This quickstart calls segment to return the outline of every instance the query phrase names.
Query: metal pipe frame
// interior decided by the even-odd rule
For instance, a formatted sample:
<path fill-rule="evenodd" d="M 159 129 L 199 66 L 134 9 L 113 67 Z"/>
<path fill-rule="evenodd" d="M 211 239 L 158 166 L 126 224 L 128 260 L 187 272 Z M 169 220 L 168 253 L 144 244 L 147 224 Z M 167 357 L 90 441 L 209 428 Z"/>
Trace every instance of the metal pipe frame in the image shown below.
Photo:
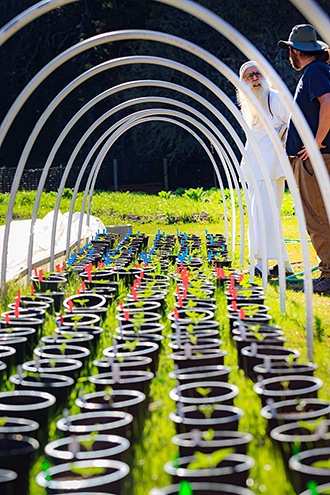
<path fill-rule="evenodd" d="M 226 75 L 231 80 L 237 83 L 237 86 L 253 100 L 258 108 L 261 118 L 265 120 L 267 128 L 268 118 L 255 96 L 250 94 L 247 88 L 229 68 L 209 53 L 193 44 L 179 38 L 156 32 L 140 31 L 134 31 L 133 30 L 107 34 L 94 37 L 89 40 L 81 42 L 67 50 L 48 64 L 34 77 L 22 92 L 7 114 L 6 125 L 2 125 L 0 129 L 0 142 L 4 137 L 12 121 L 15 117 L 21 106 L 33 91 L 37 85 L 41 83 L 52 71 L 73 56 L 91 47 L 102 43 L 124 39 L 147 39 L 171 44 L 187 50 L 202 58 Z M 276 198 L 271 184 L 266 165 L 261 163 L 270 200 L 273 215 L 276 220 L 275 225 L 278 232 L 279 256 L 279 266 L 283 268 L 284 274 L 284 244 L 279 211 L 276 206 Z M 10 225 L 14 203 L 14 198 L 16 194 L 23 169 L 18 166 L 12 185 L 12 189 L 7 212 L 3 248 L 2 265 L 6 265 L 7 247 Z M 280 294 L 281 310 L 285 311 L 285 278 L 281 277 L 281 269 L 279 276 L 280 282 Z M 281 150 L 281 145 L 278 137 L 272 126 L 268 124 L 270 137 Z M 263 157 L 257 147 L 256 154 L 262 163 Z M 2 266 L 2 276 L 5 280 L 5 266 Z M 285 154 L 283 156 L 284 162 L 286 159 Z M 264 278 L 268 278 L 264 272 Z"/>
<path fill-rule="evenodd" d="M 246 125 L 240 113 L 230 99 L 216 86 L 203 76 L 195 71 L 187 67 L 172 61 L 150 57 L 132 57 L 128 58 L 111 61 L 96 67 L 90 70 L 86 73 L 75 80 L 63 90 L 61 92 L 48 107 L 37 123 L 22 154 L 20 163 L 23 167 L 29 152 L 43 124 L 56 106 L 65 96 L 72 86 L 76 87 L 77 81 L 86 80 L 86 77 L 91 77 L 94 72 L 97 73 L 101 70 L 105 70 L 108 64 L 112 67 L 118 64 L 131 63 L 154 63 L 168 66 L 181 71 L 198 80 L 216 94 L 226 105 L 239 120 L 245 131 L 250 137 L 251 143 L 255 140 L 254 136 Z M 84 106 L 71 120 L 67 125 L 58 138 L 47 160 L 41 177 L 39 183 L 35 204 L 32 216 L 28 258 L 32 265 L 32 250 L 33 230 L 37 215 L 41 195 L 47 175 L 53 159 L 57 150 L 76 120 L 84 114 L 98 98 L 104 98 L 112 92 L 116 92 L 116 87 L 97 96 Z M 218 117 L 222 123 L 233 136 L 233 130 L 228 122 L 224 119 L 220 113 L 216 110 Z M 238 139 L 238 145 L 247 162 L 249 162 L 243 146 Z M 267 277 L 266 276 L 262 283 L 266 289 Z M 210 110 L 214 112 L 214 107 L 210 106 Z M 251 282 L 254 275 L 251 271 Z M 264 245 L 266 245 L 265 236 L 264 234 Z M 185 89 L 187 95 L 189 90 Z M 204 105 L 208 103 L 206 99 Z M 249 236 L 252 240 L 254 236 Z M 126 85 L 131 83 L 123 83 Z M 259 198 L 259 205 L 261 200 Z"/>
<path fill-rule="evenodd" d="M 287 89 L 271 66 L 251 43 L 237 31 L 220 18 L 208 10 L 188 0 L 156 0 L 180 9 L 197 17 L 216 29 L 239 47 L 248 57 L 254 59 L 276 88 L 281 90 L 280 94 L 282 98 L 292 112 L 292 118 L 310 156 L 317 177 L 327 210 L 328 215 L 330 219 L 330 181 L 319 151 L 307 124 L 299 108 L 292 103 L 292 98 Z M 324 17 L 322 9 L 312 0 L 290 0 L 299 9 L 306 12 L 306 17 L 310 19 L 328 42 L 330 22 Z M 307 269 L 305 280 L 306 308 L 306 319 L 308 352 L 308 356 L 311 360 L 313 356 L 313 325 L 312 302 L 311 298 L 312 292 L 311 276 Z M 3 140 L 12 122 L 20 109 L 20 103 L 18 98 L 6 116 L 0 130 L 0 143 Z M 298 213 L 298 221 L 302 244 L 304 266 L 310 266 L 305 262 L 309 259 L 308 250 L 304 244 L 307 243 L 306 235 L 302 235 L 302 227 L 305 222 L 300 219 L 301 213 Z M 7 248 L 9 231 L 5 233 L 2 265 L 2 276 L 6 281 L 6 268 Z M 292 186 L 292 175 L 288 174 L 287 180 L 297 209 L 302 209 Z M 9 34 L 5 40 L 33 19 L 29 18 L 26 10 L 26 20 Z M 279 260 L 280 274 L 280 286 L 284 273 L 283 259 Z M 7 220 L 11 221 L 13 211 L 9 212 L 6 219 L 6 226 L 8 231 Z M 63 1 L 61 2 L 52 2 L 52 5 L 62 5 L 70 2 Z M 14 189 L 11 198 L 14 203 L 16 195 L 14 184 Z M 25 96 L 29 91 L 34 92 L 29 84 Z M 20 182 L 19 172 L 14 178 Z M 261 111 L 261 121 L 265 119 Z M 39 2 L 38 6 L 48 2 Z M 56 60 L 62 59 L 62 53 Z M 39 17 L 37 13 L 33 18 Z M 274 137 L 270 131 L 270 137 Z M 68 56 L 68 51 L 64 52 Z M 45 68 L 49 68 L 49 63 Z M 30 82 L 35 82 L 35 78 Z M 267 126 L 267 117 L 265 122 Z"/>
<path fill-rule="evenodd" d="M 238 198 L 240 215 L 241 217 L 241 236 L 244 240 L 245 235 L 244 230 L 244 213 L 239 185 L 231 163 L 226 153 L 220 144 L 218 140 L 215 143 L 215 148 L 221 161 L 229 184 L 232 191 L 231 176 L 233 177 L 234 183 Z M 213 131 L 214 135 L 220 138 L 221 142 L 226 142 L 227 151 L 231 149 L 226 141 L 215 125 L 202 114 L 189 106 L 182 103 L 178 104 L 175 100 L 170 100 L 163 98 L 152 98 L 157 102 L 167 102 L 179 106 L 192 113 L 209 126 Z M 192 120 L 184 114 L 176 112 L 172 110 L 156 109 L 151 109 L 152 114 L 156 113 L 156 115 L 173 115 L 189 121 L 191 123 L 196 125 L 196 120 Z M 87 212 L 87 225 L 89 225 L 89 220 L 92 194 L 95 184 L 96 176 L 94 172 L 94 176 L 90 194 Z M 136 112 L 135 116 L 143 115 L 150 112 L 150 110 L 141 110 L 140 112 Z M 244 246 L 241 242 L 241 258 L 240 263 L 243 264 Z M 133 117 L 131 116 L 122 119 L 122 122 Z M 236 165 L 239 171 L 239 165 L 235 156 L 236 161 Z M 199 129 L 205 134 L 204 127 Z M 85 194 L 88 192 L 88 188 L 86 184 Z M 218 175 L 219 173 L 216 168 L 215 170 Z M 80 237 L 78 232 L 78 242 Z M 218 178 L 220 184 L 220 175 Z M 233 160 L 233 152 L 231 157 Z"/>

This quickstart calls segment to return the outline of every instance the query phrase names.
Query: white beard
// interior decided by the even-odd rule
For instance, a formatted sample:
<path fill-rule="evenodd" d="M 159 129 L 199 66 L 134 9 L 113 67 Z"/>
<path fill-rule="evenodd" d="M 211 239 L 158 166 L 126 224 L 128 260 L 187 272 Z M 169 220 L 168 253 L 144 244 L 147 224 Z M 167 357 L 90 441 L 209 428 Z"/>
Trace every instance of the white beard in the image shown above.
<path fill-rule="evenodd" d="M 237 89 L 236 95 L 238 104 L 241 110 L 243 116 L 246 122 L 251 129 L 254 126 L 259 122 L 259 118 L 257 110 L 254 106 L 251 100 L 245 96 L 245 95 L 241 90 Z M 245 83 L 249 89 L 255 96 L 266 112 L 269 113 L 268 98 L 270 88 L 267 80 L 263 77 L 257 81 L 253 80 L 253 81 L 249 83 Z M 256 82 L 260 83 L 260 86 L 252 87 Z"/>

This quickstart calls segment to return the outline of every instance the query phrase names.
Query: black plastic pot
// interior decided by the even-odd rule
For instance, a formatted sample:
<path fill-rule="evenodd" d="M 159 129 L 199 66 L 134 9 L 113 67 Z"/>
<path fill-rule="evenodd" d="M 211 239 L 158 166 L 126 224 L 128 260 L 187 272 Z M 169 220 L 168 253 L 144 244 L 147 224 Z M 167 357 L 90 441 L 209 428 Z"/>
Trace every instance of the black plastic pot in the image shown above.
<path fill-rule="evenodd" d="M 60 311 L 61 305 L 64 299 L 64 297 L 65 293 L 63 291 L 59 290 L 51 290 L 50 293 L 36 293 L 37 297 L 50 297 L 54 301 L 52 305 L 52 310 L 56 312 Z"/>
<path fill-rule="evenodd" d="M 123 489 L 123 480 L 128 474 L 130 469 L 128 465 L 120 461 L 104 459 L 89 461 L 80 461 L 72 463 L 66 463 L 51 467 L 45 472 L 39 473 L 36 477 L 37 484 L 46 490 L 47 494 L 52 495 L 63 492 L 66 493 L 75 493 L 79 490 L 95 491 L 101 490 L 107 493 L 112 493 L 116 495 L 124 495 Z M 84 476 L 73 472 L 74 469 L 84 470 L 91 473 L 90 477 Z M 97 472 L 100 468 L 101 474 L 92 474 L 93 470 Z M 51 477 L 49 481 L 45 478 Z"/>
<path fill-rule="evenodd" d="M 31 354 L 29 351 L 28 339 L 26 337 L 22 337 L 0 336 L 0 346 L 8 346 L 14 348 L 16 351 L 15 356 L 14 354 L 16 364 L 21 364 L 27 356 Z"/>
<path fill-rule="evenodd" d="M 193 337 L 200 338 L 218 338 L 219 336 L 219 331 L 220 330 L 216 329 L 192 330 L 194 331 L 190 332 L 187 330 L 182 330 L 180 327 L 180 338 L 185 339 L 189 339 L 192 334 Z M 173 341 L 177 341 L 177 335 L 176 333 L 168 334 L 168 338 Z"/>
<path fill-rule="evenodd" d="M 160 349 L 158 343 L 148 342 L 138 342 L 134 348 L 134 350 L 130 350 L 127 344 L 118 344 L 116 347 L 118 352 L 114 353 L 115 347 L 111 346 L 107 348 L 102 351 L 103 355 L 107 358 L 123 357 L 127 356 L 131 357 L 142 356 L 150 356 L 153 362 L 152 364 L 151 371 L 154 373 L 156 369 L 157 362 L 157 358 Z"/>
<path fill-rule="evenodd" d="M 178 320 L 175 316 L 174 312 L 170 312 L 167 316 L 169 320 L 174 321 L 176 320 L 179 325 L 184 324 L 188 325 L 194 322 L 199 324 L 204 323 L 210 320 L 214 319 L 214 312 L 206 309 L 198 308 L 194 308 L 190 309 L 186 308 L 187 309 L 178 309 L 178 313 L 179 317 Z M 194 313 L 198 315 L 195 322 L 193 315 Z"/>
<path fill-rule="evenodd" d="M 35 360 L 23 363 L 22 366 L 23 370 L 29 373 L 44 373 L 59 374 L 68 376 L 72 378 L 76 378 L 79 376 L 83 363 L 76 359 L 64 358 L 58 359 L 44 358 L 37 361 Z"/>
<path fill-rule="evenodd" d="M 16 434 L 24 436 L 35 436 L 37 431 L 40 426 L 37 422 L 29 419 L 23 418 L 7 417 L 5 423 L 0 426 L 0 436 L 7 435 L 12 435 Z"/>
<path fill-rule="evenodd" d="M 182 406 L 179 412 L 171 412 L 169 415 L 170 420 L 175 424 L 176 431 L 178 434 L 190 432 L 194 429 L 198 429 L 202 431 L 212 429 L 216 431 L 221 430 L 225 430 L 236 431 L 238 428 L 239 421 L 244 414 L 243 410 L 239 408 L 231 406 L 227 406 L 222 404 L 214 404 L 212 408 L 201 406 Z"/>
<path fill-rule="evenodd" d="M 111 387 L 115 390 L 139 390 L 148 396 L 151 381 L 154 376 L 151 372 L 138 370 L 130 371 L 124 371 L 120 370 L 120 377 L 119 381 L 113 379 L 113 373 L 109 372 L 91 376 L 88 378 L 90 382 L 94 384 L 96 391 L 100 391 L 104 390 L 108 387 Z"/>
<path fill-rule="evenodd" d="M 326 483 L 326 484 L 319 485 L 314 488 L 313 490 L 309 489 L 305 491 L 300 493 L 300 495 L 313 495 L 318 494 L 316 495 L 328 494 L 330 490 L 330 483 Z"/>
<path fill-rule="evenodd" d="M 283 458 L 286 464 L 287 464 L 291 456 L 305 450 L 319 448 L 330 447 L 330 432 L 328 431 L 330 424 L 330 420 L 323 420 L 315 430 L 310 430 L 305 427 L 303 427 L 298 423 L 290 423 L 279 426 L 273 429 L 270 433 L 271 437 L 279 447 Z"/>
<path fill-rule="evenodd" d="M 217 404 L 233 405 L 234 399 L 238 394 L 239 390 L 237 386 L 226 382 L 209 381 L 205 382 L 194 382 L 178 386 L 171 390 L 169 394 L 171 399 L 176 402 L 180 402 L 185 405 Z M 203 390 L 206 393 L 202 393 Z"/>
<path fill-rule="evenodd" d="M 85 435 L 71 436 L 53 441 L 47 444 L 45 448 L 45 453 L 50 459 L 53 464 L 61 464 L 66 462 L 81 461 L 100 459 L 124 460 L 124 453 L 130 448 L 130 443 L 126 438 L 115 435 L 96 434 L 95 436 Z M 85 442 L 89 441 L 93 444 L 87 448 Z"/>
<path fill-rule="evenodd" d="M 208 320 L 197 324 L 193 323 L 192 324 L 194 333 L 196 331 L 210 330 L 214 330 L 214 329 L 219 331 L 219 327 L 220 323 L 214 320 Z M 180 328 L 181 332 L 187 331 L 188 326 L 192 325 L 190 324 L 192 323 L 187 322 L 184 323 L 180 322 Z M 171 327 L 175 332 L 176 326 L 176 322 L 172 322 L 174 323 L 171 323 Z"/>
<path fill-rule="evenodd" d="M 250 469 L 254 466 L 255 462 L 253 458 L 242 454 L 230 454 L 214 468 L 192 469 L 188 469 L 189 464 L 197 460 L 196 456 L 180 457 L 173 461 L 167 462 L 164 466 L 164 470 L 172 477 L 173 483 L 179 483 L 184 480 L 194 483 L 203 481 L 212 483 L 220 482 L 232 484 L 234 483 L 238 486 L 246 487 L 246 481 L 248 477 Z"/>
<path fill-rule="evenodd" d="M 300 375 L 313 376 L 315 371 L 318 369 L 318 365 L 314 363 L 309 363 L 303 364 L 294 362 L 290 363 L 290 364 L 284 361 L 282 362 L 271 362 L 269 368 L 262 364 L 254 366 L 253 371 L 256 376 L 262 376 L 263 379 L 272 378 L 277 376 L 281 376 Z"/>
<path fill-rule="evenodd" d="M 131 437 L 132 431 L 132 426 L 133 418 L 132 414 L 118 410 L 100 410 L 98 411 L 88 412 L 64 417 L 58 420 L 56 424 L 57 429 L 67 436 L 74 435 L 88 435 L 94 432 L 107 435 L 117 435 L 127 437 Z"/>
<path fill-rule="evenodd" d="M 253 368 L 257 365 L 263 363 L 268 358 L 271 362 L 282 361 L 290 357 L 292 357 L 294 361 L 300 356 L 300 352 L 298 350 L 286 348 L 283 348 L 279 346 L 257 345 L 256 352 L 254 352 L 252 345 L 245 347 L 241 350 L 241 354 L 243 363 L 243 367 L 245 374 L 253 380 L 257 380 L 257 376 L 254 373 Z"/>
<path fill-rule="evenodd" d="M 0 417 L 4 416 L 11 417 L 21 417 L 34 420 L 39 423 L 41 428 L 45 428 L 48 421 L 48 415 L 51 407 L 55 404 L 56 400 L 52 394 L 44 392 L 34 391 L 13 391 L 9 392 L 0 392 Z"/>
<path fill-rule="evenodd" d="M 124 323 L 130 324 L 134 324 L 137 326 L 141 325 L 139 324 L 154 323 L 158 323 L 161 318 L 161 314 L 147 311 L 143 312 L 143 317 L 139 317 L 139 313 L 135 313 L 131 312 L 130 311 L 128 320 L 126 320 L 126 319 L 123 313 L 122 313 L 115 315 L 116 319 Z"/>
<path fill-rule="evenodd" d="M 16 390 L 35 390 L 50 393 L 55 396 L 57 405 L 64 404 L 74 384 L 73 378 L 64 375 L 47 373 L 38 373 L 31 376 L 27 374 L 23 374 L 21 378 L 19 375 L 13 375 L 9 377 L 10 382 L 14 384 Z"/>
<path fill-rule="evenodd" d="M 120 370 L 141 370 L 148 371 L 152 366 L 152 358 L 145 356 L 133 356 L 135 357 L 127 356 L 121 356 L 119 360 L 117 356 L 113 358 L 114 363 L 118 363 L 120 367 Z M 98 368 L 99 373 L 107 372 L 111 370 L 111 366 L 110 362 L 112 358 L 110 359 L 102 358 L 104 359 L 98 359 L 93 361 L 93 365 Z"/>
<path fill-rule="evenodd" d="M 101 322 L 105 320 L 107 316 L 108 312 L 108 307 L 106 306 L 100 306 L 102 307 L 95 308 L 91 310 L 87 308 L 88 309 L 73 308 L 73 311 L 72 311 L 68 309 L 64 308 L 64 314 L 68 314 L 72 316 L 77 315 L 81 317 L 85 315 L 91 316 L 91 315 L 99 317 L 99 318 Z M 89 326 L 93 324 L 94 323 L 86 322 L 83 324 Z M 66 321 L 65 324 L 67 324 Z"/>
<path fill-rule="evenodd" d="M 196 366 L 202 366 L 223 365 L 224 361 L 224 357 L 228 352 L 221 349 L 207 350 L 200 352 L 195 352 L 192 348 L 191 354 L 188 358 L 185 351 L 178 351 L 171 354 L 169 356 L 180 369 L 188 368 Z"/>
<path fill-rule="evenodd" d="M 63 301 L 63 305 L 66 309 L 70 309 L 69 301 L 71 301 L 73 308 L 78 309 L 85 309 L 92 313 L 94 309 L 100 308 L 101 307 L 106 306 L 106 298 L 102 295 L 94 293 L 86 292 L 85 293 L 74 295 L 68 297 Z"/>
<path fill-rule="evenodd" d="M 100 320 L 100 316 L 93 314 L 87 313 L 79 314 L 77 319 L 77 313 L 66 313 L 62 315 L 63 323 L 61 323 L 61 319 L 58 315 L 54 320 L 58 327 L 75 327 L 84 326 L 99 325 Z"/>
<path fill-rule="evenodd" d="M 256 383 L 253 388 L 260 398 L 263 406 L 265 406 L 269 398 L 273 399 L 276 402 L 283 400 L 289 400 L 295 398 L 317 398 L 318 390 L 324 385 L 321 379 L 315 377 L 294 375 L 292 376 L 283 376 L 266 379 Z"/>
<path fill-rule="evenodd" d="M 59 359 L 63 358 L 65 359 L 69 358 L 79 360 L 84 363 L 88 359 L 90 355 L 90 350 L 84 347 L 67 345 L 62 349 L 60 345 L 46 345 L 42 347 L 38 347 L 34 349 L 34 354 L 40 358 Z"/>
<path fill-rule="evenodd" d="M 98 343 L 100 337 L 104 330 L 102 327 L 96 326 L 80 326 L 76 328 L 72 327 L 66 327 L 62 326 L 54 329 L 54 332 L 59 334 L 64 335 L 69 333 L 70 336 L 74 336 L 75 333 L 80 333 L 80 332 L 89 334 L 93 336 L 94 338 L 93 342 Z"/>
<path fill-rule="evenodd" d="M 214 365 L 215 366 L 199 366 L 188 368 L 186 368 L 169 373 L 169 377 L 178 381 L 181 385 L 194 382 L 215 381 L 227 382 L 228 378 L 231 368 L 227 366 L 219 365 L 218 366 Z"/>
<path fill-rule="evenodd" d="M 94 336 L 90 334 L 85 333 L 79 330 L 75 332 L 69 331 L 62 334 L 55 334 L 52 336 L 44 336 L 39 340 L 45 345 L 57 345 L 61 346 L 64 343 L 71 345 L 78 346 L 82 346 L 90 349 L 95 347 L 94 342 Z"/>
<path fill-rule="evenodd" d="M 38 332 L 42 327 L 43 323 L 43 319 L 38 317 L 22 317 L 18 318 L 14 317 L 10 317 L 8 324 L 5 320 L 5 318 L 0 318 L 0 328 L 22 327 L 33 328 Z"/>
<path fill-rule="evenodd" d="M 18 476 L 16 472 L 12 470 L 4 469 L 0 469 L 0 491 L 2 495 L 16 495 L 15 484 Z"/>
<path fill-rule="evenodd" d="M 296 455 L 292 456 L 289 460 L 289 467 L 293 472 L 292 482 L 296 493 L 298 493 L 306 489 L 309 481 L 313 481 L 320 485 L 330 483 L 330 468 L 321 468 L 312 466 L 313 463 L 320 461 L 328 461 L 330 457 L 330 447 L 326 448 L 320 448 L 303 451 Z"/>
<path fill-rule="evenodd" d="M 67 282 L 66 278 L 59 275 L 51 275 L 47 278 L 45 278 L 41 281 L 39 281 L 38 277 L 34 276 L 31 276 L 31 280 L 33 284 L 35 292 L 39 292 L 42 293 L 47 291 L 48 290 L 52 291 L 50 292 L 55 292 L 62 288 L 63 285 Z"/>
<path fill-rule="evenodd" d="M 29 495 L 29 471 L 34 457 L 35 451 L 39 449 L 39 442 L 34 438 L 17 434 L 15 435 L 0 435 L 0 464 L 3 469 L 14 470 L 18 474 L 18 478 L 15 481 L 15 493 L 22 495 Z"/>
<path fill-rule="evenodd" d="M 30 343 L 36 345 L 38 340 L 37 337 L 37 333 L 35 328 L 22 327 L 13 327 L 11 328 L 4 328 L 0 329 L 0 337 L 10 337 L 8 338 L 17 337 L 26 337 Z"/>
<path fill-rule="evenodd" d="M 260 412 L 261 416 L 268 420 L 268 431 L 282 424 L 294 422 L 302 420 L 303 421 L 314 421 L 318 418 L 323 417 L 330 420 L 330 403 L 321 399 L 312 399 L 306 398 L 302 400 L 297 399 L 281 401 L 275 403 L 271 400 L 269 404 L 262 408 Z"/>
<path fill-rule="evenodd" d="M 237 486 L 221 483 L 209 483 L 199 482 L 197 483 L 190 483 L 190 485 L 194 495 L 209 495 L 210 493 L 216 495 L 254 495 L 249 489 Z M 162 488 L 157 489 L 153 489 L 152 495 L 179 495 L 181 487 L 180 483 Z M 151 495 L 151 492 L 148 494 Z"/>
<path fill-rule="evenodd" d="M 139 391 L 133 390 L 113 390 L 111 398 L 106 391 L 97 392 L 83 395 L 75 400 L 75 404 L 84 412 L 114 410 L 128 412 L 134 416 L 138 416 L 143 409 L 146 398 L 145 394 Z"/>
<path fill-rule="evenodd" d="M 126 302 L 122 307 L 117 305 L 116 310 L 121 313 L 124 311 L 128 311 L 129 315 L 130 314 L 145 312 L 154 312 L 159 310 L 161 306 L 161 303 L 157 301 L 151 300 L 147 299 L 149 300 L 141 300 L 129 302 Z"/>
<path fill-rule="evenodd" d="M 173 341 L 168 344 L 168 347 L 174 351 L 183 350 L 186 343 L 190 343 L 195 352 L 203 352 L 203 350 L 215 349 L 219 349 L 223 343 L 223 341 L 219 339 L 215 338 L 211 339 L 212 338 L 205 338 L 203 337 L 199 338 L 195 336 L 185 338 L 180 338 L 180 346 L 177 341 Z"/>
<path fill-rule="evenodd" d="M 214 431 L 212 440 L 205 440 L 203 437 L 203 432 L 197 430 L 186 433 L 175 435 L 170 441 L 179 448 L 179 456 L 181 457 L 194 455 L 194 452 L 198 451 L 206 454 L 210 454 L 215 451 L 228 448 L 233 449 L 234 452 L 242 454 L 246 454 L 248 444 L 253 440 L 253 436 L 249 433 L 245 433 L 243 432 L 226 430 L 222 431 Z"/>
<path fill-rule="evenodd" d="M 9 371 L 15 359 L 16 350 L 14 347 L 8 346 L 0 345 L 0 360 L 6 364 Z"/>

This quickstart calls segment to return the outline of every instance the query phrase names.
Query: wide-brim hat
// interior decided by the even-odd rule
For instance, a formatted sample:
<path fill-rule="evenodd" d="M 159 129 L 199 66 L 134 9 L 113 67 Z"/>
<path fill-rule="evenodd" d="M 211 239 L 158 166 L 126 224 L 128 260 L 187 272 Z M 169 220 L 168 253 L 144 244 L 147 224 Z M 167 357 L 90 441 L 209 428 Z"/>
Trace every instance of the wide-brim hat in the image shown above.
<path fill-rule="evenodd" d="M 319 51 L 328 49 L 329 47 L 327 44 L 319 40 L 317 40 L 315 28 L 311 25 L 307 24 L 301 24 L 293 27 L 289 37 L 288 41 L 279 40 L 278 45 L 281 49 L 286 49 L 289 47 L 302 51 Z"/>

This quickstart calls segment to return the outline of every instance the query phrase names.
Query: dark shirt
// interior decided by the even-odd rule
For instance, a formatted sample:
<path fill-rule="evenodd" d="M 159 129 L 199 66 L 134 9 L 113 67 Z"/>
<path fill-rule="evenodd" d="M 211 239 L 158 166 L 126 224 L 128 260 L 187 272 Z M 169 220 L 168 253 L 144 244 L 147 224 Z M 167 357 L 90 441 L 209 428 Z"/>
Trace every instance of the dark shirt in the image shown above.
<path fill-rule="evenodd" d="M 327 93 L 330 93 L 330 68 L 326 63 L 319 60 L 314 60 L 303 69 L 304 73 L 298 83 L 295 94 L 294 99 L 302 111 L 311 129 L 314 136 L 316 135 L 319 123 L 319 116 L 320 104 L 317 98 Z M 288 155 L 295 156 L 302 149 L 303 143 L 296 129 L 290 119 L 286 144 L 286 151 Z M 330 153 L 330 130 L 321 144 L 326 145 L 326 147 L 321 149 L 321 153 Z"/>

